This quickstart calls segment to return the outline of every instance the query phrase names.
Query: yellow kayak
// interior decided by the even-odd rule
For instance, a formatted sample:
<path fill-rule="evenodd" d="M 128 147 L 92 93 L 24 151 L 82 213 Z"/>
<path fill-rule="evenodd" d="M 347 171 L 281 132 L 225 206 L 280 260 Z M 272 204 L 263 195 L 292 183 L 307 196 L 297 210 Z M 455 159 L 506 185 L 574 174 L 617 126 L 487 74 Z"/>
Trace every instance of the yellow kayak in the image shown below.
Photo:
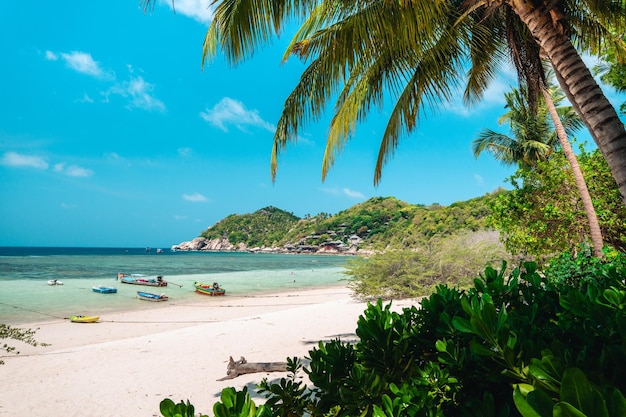
<path fill-rule="evenodd" d="M 98 316 L 88 316 L 76 315 L 74 316 L 70 316 L 70 318 L 69 318 L 72 322 L 79 323 L 93 323 L 98 322 L 100 317 Z"/>

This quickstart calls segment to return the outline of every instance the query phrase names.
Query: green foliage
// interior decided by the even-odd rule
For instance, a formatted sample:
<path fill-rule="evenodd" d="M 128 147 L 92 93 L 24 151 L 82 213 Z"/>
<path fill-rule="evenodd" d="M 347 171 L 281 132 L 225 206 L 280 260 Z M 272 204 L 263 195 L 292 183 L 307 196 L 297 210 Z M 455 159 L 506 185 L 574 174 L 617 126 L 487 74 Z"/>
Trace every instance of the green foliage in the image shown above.
<path fill-rule="evenodd" d="M 161 414 L 165 417 L 195 417 L 195 408 L 187 399 L 187 402 L 182 401 L 176 405 L 171 399 L 167 398 L 162 400 L 160 404 L 160 410 Z M 209 416 L 203 415 L 198 416 L 201 417 L 207 417 Z"/>
<path fill-rule="evenodd" d="M 487 219 L 490 213 L 489 204 L 501 191 L 463 202 L 454 203 L 447 207 L 436 204 L 430 206 L 412 205 L 390 197 L 375 197 L 332 216 L 325 212 L 313 217 L 308 215 L 302 220 L 292 214 L 273 207 L 267 207 L 252 214 L 230 215 L 200 234 L 207 239 L 227 239 L 231 245 L 245 244 L 248 248 L 265 246 L 271 247 L 315 245 L 319 246 L 332 242 L 340 242 L 348 246 L 353 245 L 353 239 L 356 235 L 360 240 L 359 247 L 365 249 L 405 249 L 427 244 L 432 239 L 461 233 L 467 231 L 485 230 Z"/>
<path fill-rule="evenodd" d="M 300 219 L 292 214 L 273 207 L 267 207 L 252 214 L 236 215 L 231 215 L 222 220 L 209 228 L 200 235 L 208 239 L 220 239 L 225 237 L 233 246 L 244 242 L 248 247 L 267 246 L 271 246 L 276 244 L 296 223 Z"/>
<path fill-rule="evenodd" d="M 288 377 L 280 379 L 279 383 L 269 383 L 265 377 L 258 386 L 258 393 L 266 396 L 267 400 L 265 405 L 267 409 L 271 410 L 271 416 L 276 417 L 294 417 L 304 415 L 310 405 L 310 401 L 308 396 L 304 395 L 306 388 L 302 381 L 298 381 L 298 374 L 302 369 L 302 364 L 299 358 L 296 357 L 292 358 L 287 358 L 287 367 Z"/>
<path fill-rule="evenodd" d="M 271 417 L 272 415 L 268 409 L 262 405 L 257 408 L 255 404 L 251 399 L 246 387 L 244 387 L 242 391 L 236 391 L 233 387 L 223 388 L 221 395 L 221 401 L 214 404 L 213 410 L 215 417 Z"/>
<path fill-rule="evenodd" d="M 220 401 L 214 404 L 213 411 L 215 417 L 272 417 L 271 411 L 266 406 L 262 405 L 257 408 L 253 400 L 251 399 L 246 386 L 242 391 L 238 391 L 231 387 L 223 388 L 220 398 Z M 167 398 L 160 402 L 160 412 L 165 417 L 196 417 L 195 411 L 195 407 L 187 400 L 186 402 L 182 401 L 176 405 L 171 399 Z M 208 415 L 200 414 L 197 417 L 208 417 Z"/>
<path fill-rule="evenodd" d="M 511 192 L 499 194 L 491 206 L 492 214 L 489 223 L 502 234 L 506 248 L 512 253 L 519 253 L 528 256 L 546 257 L 578 247 L 581 243 L 590 242 L 587 219 L 570 170 L 562 152 L 557 152 L 547 161 L 538 163 L 535 170 L 519 169 L 509 180 L 514 188 Z M 588 152 L 581 148 L 578 160 L 584 175 L 594 204 L 605 243 L 619 250 L 626 250 L 626 211 L 618 189 L 606 163 L 599 151 Z"/>
<path fill-rule="evenodd" d="M 50 346 L 46 343 L 40 343 L 35 340 L 34 335 L 37 329 L 26 329 L 14 327 L 9 325 L 0 323 L 0 340 L 11 339 L 25 343 L 32 346 Z M 11 346 L 7 343 L 3 343 L 1 348 L 8 353 L 14 352 L 15 354 L 19 354 L 15 347 Z M 0 365 L 4 364 L 4 361 L 0 360 Z"/>
<path fill-rule="evenodd" d="M 505 262 L 499 270 L 488 266 L 466 291 L 441 284 L 421 302 L 421 308 L 411 307 L 398 311 L 380 300 L 368 306 L 357 322 L 357 342 L 352 344 L 336 340 L 321 342 L 310 351 L 309 366 L 303 368 L 296 358 L 290 360 L 290 375 L 276 383 L 263 382 L 260 387 L 267 397 L 265 413 L 269 416 L 398 417 L 586 417 L 620 417 L 626 415 L 626 262 L 623 254 L 614 253 L 603 259 L 594 259 L 582 250 L 576 257 L 566 254 L 556 258 L 543 273 L 534 262 L 526 262 L 508 272 Z M 296 376 L 300 369 L 307 373 L 314 387 L 307 388 Z M 247 392 L 237 394 L 233 389 L 229 395 L 244 404 Z M 223 417 L 243 414 L 219 414 Z"/>
<path fill-rule="evenodd" d="M 626 92 L 626 60 L 623 56 L 621 61 L 615 49 L 609 47 L 603 51 L 602 58 L 604 63 L 593 68 L 596 74 L 600 74 L 600 79 L 605 83 L 615 88 L 619 92 Z M 620 105 L 620 112 L 624 115 L 626 115 L 626 101 Z M 626 36 L 622 38 L 626 41 Z"/>
<path fill-rule="evenodd" d="M 364 299 L 390 299 L 413 298 L 432 294 L 437 285 L 446 284 L 466 287 L 470 285 L 474 276 L 486 266 L 507 256 L 501 245 L 497 244 L 497 233 L 474 232 L 461 235 L 453 235 L 443 238 L 431 239 L 429 243 L 411 251 L 389 251 L 373 255 L 366 259 L 351 259 L 346 264 L 346 273 L 350 278 L 349 284 L 357 296 Z"/>

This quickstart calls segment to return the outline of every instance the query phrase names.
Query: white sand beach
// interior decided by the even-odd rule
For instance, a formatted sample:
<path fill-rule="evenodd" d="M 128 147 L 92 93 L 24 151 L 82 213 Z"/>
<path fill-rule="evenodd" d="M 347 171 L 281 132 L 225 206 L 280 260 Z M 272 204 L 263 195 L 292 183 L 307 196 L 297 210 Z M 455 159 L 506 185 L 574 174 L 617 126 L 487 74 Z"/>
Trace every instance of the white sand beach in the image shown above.
<path fill-rule="evenodd" d="M 62 417 L 160 416 L 159 404 L 162 399 L 169 398 L 176 402 L 189 399 L 199 412 L 213 416 L 212 408 L 224 387 L 233 386 L 240 389 L 247 385 L 257 405 L 262 399 L 256 394 L 255 385 L 266 376 L 269 380 L 284 377 L 286 373 L 254 373 L 223 381 L 229 356 L 246 358 L 248 362 L 281 362 L 292 356 L 305 357 L 318 341 L 339 338 L 348 341 L 355 340 L 356 323 L 367 304 L 352 299 L 350 290 L 342 286 L 249 297 L 212 297 L 209 303 L 182 305 L 160 303 L 150 310 L 102 315 L 99 323 L 89 324 L 72 323 L 68 320 L 25 324 L 18 327 L 39 328 L 35 336 L 37 341 L 52 344 L 47 347 L 31 347 L 9 342 L 20 350 L 20 355 L 4 354 L 5 365 L 0 365 L 0 416 Z"/>

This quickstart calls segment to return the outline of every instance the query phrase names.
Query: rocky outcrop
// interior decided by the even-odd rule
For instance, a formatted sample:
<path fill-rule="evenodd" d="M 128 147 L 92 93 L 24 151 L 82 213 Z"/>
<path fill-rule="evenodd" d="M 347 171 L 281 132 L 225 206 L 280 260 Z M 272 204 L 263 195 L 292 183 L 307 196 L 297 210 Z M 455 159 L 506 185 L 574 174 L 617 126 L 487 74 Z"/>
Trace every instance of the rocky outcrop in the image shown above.
<path fill-rule="evenodd" d="M 209 240 L 203 237 L 198 237 L 192 240 L 180 243 L 177 245 L 173 245 L 171 249 L 175 251 L 247 251 L 246 245 L 243 242 L 237 245 L 233 245 L 225 238 Z"/>
<path fill-rule="evenodd" d="M 171 247 L 172 251 L 209 251 L 266 253 L 303 254 L 322 254 L 345 255 L 360 255 L 365 256 L 371 254 L 369 251 L 359 250 L 355 244 L 349 246 L 332 242 L 320 246 L 314 245 L 286 245 L 283 247 L 259 247 L 249 248 L 243 243 L 236 245 L 231 244 L 226 238 L 214 239 L 210 240 L 203 237 L 198 237 L 190 241 L 182 242 Z"/>

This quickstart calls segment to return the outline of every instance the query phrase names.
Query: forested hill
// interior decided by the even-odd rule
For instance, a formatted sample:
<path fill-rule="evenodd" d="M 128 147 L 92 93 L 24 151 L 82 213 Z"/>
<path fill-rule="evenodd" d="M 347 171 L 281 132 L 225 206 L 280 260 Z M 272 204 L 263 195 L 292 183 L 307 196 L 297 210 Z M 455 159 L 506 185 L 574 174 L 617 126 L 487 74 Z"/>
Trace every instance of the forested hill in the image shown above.
<path fill-rule="evenodd" d="M 409 204 L 392 197 L 375 197 L 333 215 L 326 213 L 300 218 L 286 211 L 273 207 L 267 207 L 250 214 L 230 215 L 201 233 L 200 237 L 173 247 L 180 250 L 239 250 L 291 252 L 350 252 L 417 247 L 435 237 L 443 237 L 460 232 L 486 230 L 490 203 L 501 190 L 484 196 L 446 206 L 435 204 L 427 206 Z"/>

